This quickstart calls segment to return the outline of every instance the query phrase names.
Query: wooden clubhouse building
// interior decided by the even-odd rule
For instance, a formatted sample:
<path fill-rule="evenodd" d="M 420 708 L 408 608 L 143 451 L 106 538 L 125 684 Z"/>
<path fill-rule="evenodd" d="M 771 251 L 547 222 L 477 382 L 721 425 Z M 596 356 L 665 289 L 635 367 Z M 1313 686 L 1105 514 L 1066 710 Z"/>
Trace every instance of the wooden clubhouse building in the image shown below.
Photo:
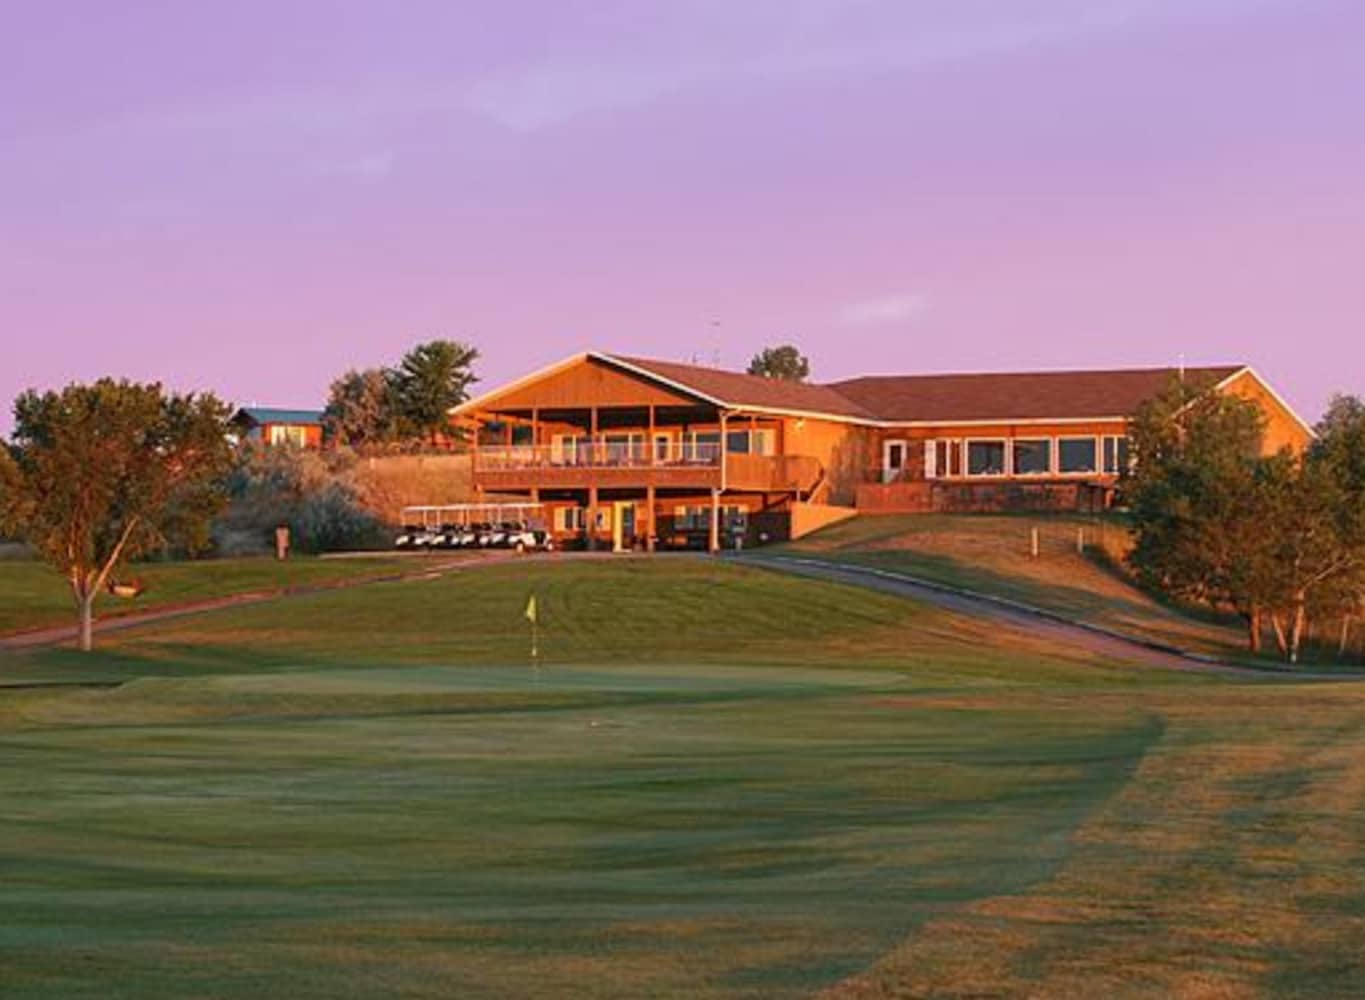
<path fill-rule="evenodd" d="M 518 496 L 542 504 L 556 537 L 621 551 L 665 546 L 717 549 L 795 537 L 860 512 L 886 512 L 1098 509 L 1109 504 L 1127 457 L 1126 425 L 1139 406 L 1178 377 L 1256 401 L 1266 415 L 1266 450 L 1303 449 L 1313 433 L 1265 381 L 1247 366 L 1131 370 L 862 377 L 824 385 L 786 382 L 699 366 L 591 352 L 572 357 L 473 399 L 454 410 L 451 417 L 473 435 L 473 483 L 479 493 Z"/>

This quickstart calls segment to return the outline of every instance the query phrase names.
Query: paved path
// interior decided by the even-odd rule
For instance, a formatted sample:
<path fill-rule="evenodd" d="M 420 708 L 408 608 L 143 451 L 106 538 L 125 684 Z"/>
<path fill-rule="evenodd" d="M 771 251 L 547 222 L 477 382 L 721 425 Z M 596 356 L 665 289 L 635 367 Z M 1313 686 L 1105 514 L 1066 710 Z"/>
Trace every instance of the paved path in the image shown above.
<path fill-rule="evenodd" d="M 987 618 L 1054 641 L 1123 662 L 1181 670 L 1193 670 L 1233 676 L 1271 678 L 1278 676 L 1332 680 L 1360 680 L 1361 676 L 1314 674 L 1267 667 L 1236 666 L 1210 657 L 1124 635 L 1099 626 L 1073 621 L 1050 612 L 1006 599 L 963 590 L 897 572 L 800 557 L 747 555 L 735 559 L 747 565 L 866 588 L 913 599 L 975 618 Z"/>

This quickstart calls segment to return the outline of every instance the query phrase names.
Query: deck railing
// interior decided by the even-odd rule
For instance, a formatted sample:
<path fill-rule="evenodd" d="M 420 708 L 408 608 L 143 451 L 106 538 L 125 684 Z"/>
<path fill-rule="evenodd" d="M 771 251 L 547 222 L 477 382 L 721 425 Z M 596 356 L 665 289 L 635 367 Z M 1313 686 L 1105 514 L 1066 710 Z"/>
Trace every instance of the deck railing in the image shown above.
<path fill-rule="evenodd" d="M 547 468 L 686 468 L 693 467 L 718 468 L 721 462 L 720 443 L 676 441 L 665 444 L 661 441 L 651 444 L 638 440 L 626 441 L 580 438 L 549 446 L 537 445 L 480 447 L 476 454 L 475 467 L 487 471 Z"/>

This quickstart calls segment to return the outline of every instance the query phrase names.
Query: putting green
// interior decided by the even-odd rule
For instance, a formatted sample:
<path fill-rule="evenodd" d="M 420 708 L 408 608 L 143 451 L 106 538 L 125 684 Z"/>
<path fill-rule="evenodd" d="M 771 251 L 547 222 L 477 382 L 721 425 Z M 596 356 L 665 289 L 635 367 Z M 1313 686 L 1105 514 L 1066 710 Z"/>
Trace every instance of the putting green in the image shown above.
<path fill-rule="evenodd" d="M 1138 715 L 1098 721 L 936 707 L 885 673 L 707 667 L 689 671 L 621 667 L 543 670 L 427 668 L 145 680 L 115 691 L 28 694 L 24 727 L 0 738 L 0 799 L 8 803 L 0 941 L 6 996 L 255 996 L 284 989 L 294 996 L 409 994 L 476 996 L 803 995 L 871 964 L 918 923 L 953 904 L 1014 891 L 1046 876 L 1065 854 L 1070 831 L 1123 783 L 1160 727 Z"/>

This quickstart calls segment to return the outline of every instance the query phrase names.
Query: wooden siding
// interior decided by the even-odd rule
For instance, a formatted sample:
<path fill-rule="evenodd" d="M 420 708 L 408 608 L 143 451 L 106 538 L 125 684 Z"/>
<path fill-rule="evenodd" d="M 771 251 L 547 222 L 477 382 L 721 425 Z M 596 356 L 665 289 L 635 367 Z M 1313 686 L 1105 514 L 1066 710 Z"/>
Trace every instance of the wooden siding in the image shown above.
<path fill-rule="evenodd" d="M 1263 452 L 1269 456 L 1287 448 L 1295 454 L 1301 454 L 1311 442 L 1311 436 L 1298 420 L 1265 386 L 1252 372 L 1248 371 L 1238 376 L 1225 387 L 1223 391 L 1256 403 L 1266 418 Z"/>
<path fill-rule="evenodd" d="M 591 359 L 583 359 L 576 364 L 500 395 L 489 401 L 489 409 L 498 411 L 539 409 L 552 410 L 620 407 L 687 406 L 696 405 L 697 400 L 682 393 L 669 390 L 644 378 L 617 370 Z"/>

